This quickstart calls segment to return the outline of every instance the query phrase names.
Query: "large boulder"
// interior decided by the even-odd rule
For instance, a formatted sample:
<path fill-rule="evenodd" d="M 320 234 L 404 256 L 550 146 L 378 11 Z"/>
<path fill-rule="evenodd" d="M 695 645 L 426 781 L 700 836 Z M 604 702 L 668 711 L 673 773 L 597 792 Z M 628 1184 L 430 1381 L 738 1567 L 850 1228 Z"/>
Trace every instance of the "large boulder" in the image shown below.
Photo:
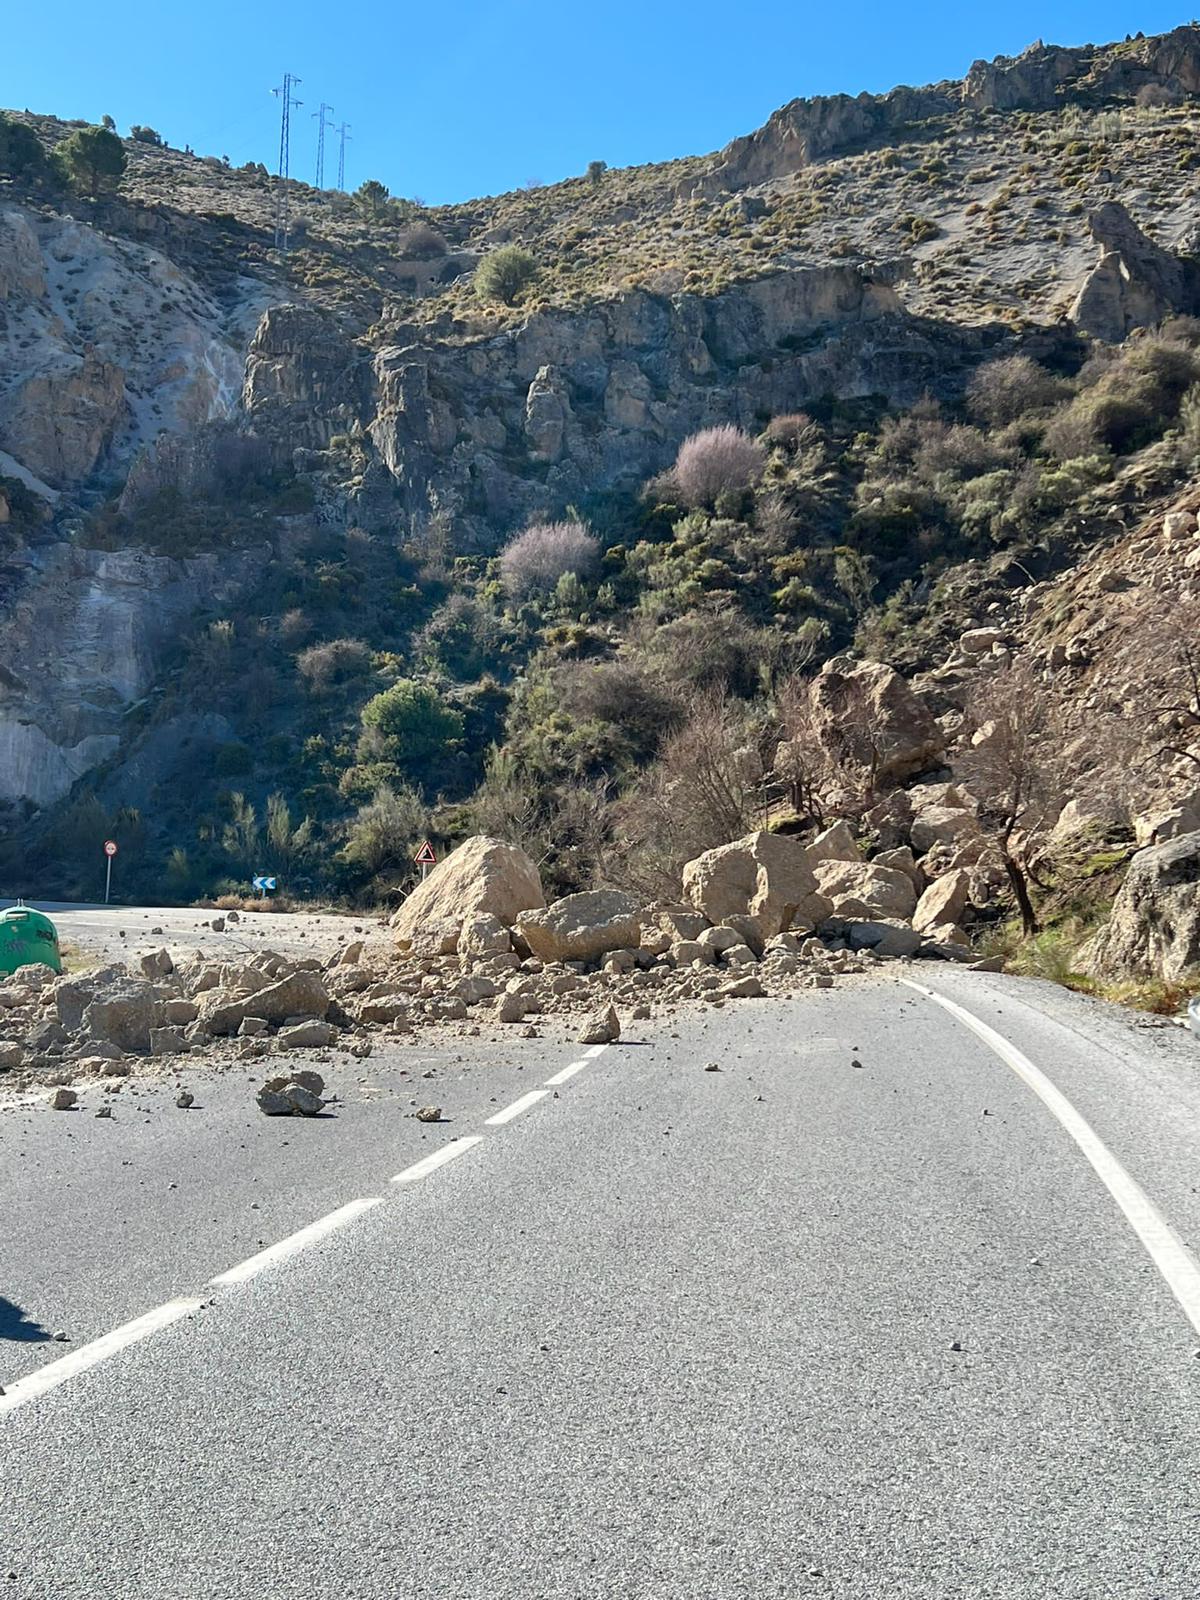
<path fill-rule="evenodd" d="M 832 904 L 834 916 L 849 917 L 887 918 L 905 920 L 911 917 L 917 903 L 917 895 L 911 877 L 904 871 L 861 861 L 855 862 L 831 861 L 819 863 L 813 868 L 821 894 Z"/>
<path fill-rule="evenodd" d="M 150 983 L 128 976 L 117 980 L 90 1001 L 82 1015 L 82 1030 L 89 1040 L 107 1042 L 123 1050 L 145 1052 L 151 1049 L 151 1031 L 157 1024 L 156 994 Z"/>
<path fill-rule="evenodd" d="M 570 895 L 557 900 L 544 909 L 527 911 L 517 917 L 516 928 L 534 956 L 543 961 L 595 961 L 612 951 L 638 948 L 641 935 L 641 903 L 629 894 L 612 890 L 593 890 Z"/>
<path fill-rule="evenodd" d="M 855 768 L 877 787 L 890 787 L 937 765 L 945 750 L 945 735 L 927 706 L 914 693 L 904 678 L 891 667 L 876 661 L 857 662 L 845 655 L 829 660 L 813 682 L 811 692 L 816 731 L 820 743 L 840 765 Z"/>
<path fill-rule="evenodd" d="M 683 867 L 683 886 L 689 902 L 712 923 L 722 923 L 732 917 L 753 917 L 763 940 L 787 929 L 795 922 L 811 928 L 828 916 L 829 904 L 818 894 L 818 886 L 804 846 L 793 839 L 760 831 L 706 852 Z"/>
<path fill-rule="evenodd" d="M 912 925 L 919 933 L 927 933 L 942 925 L 959 923 L 970 899 L 970 876 L 964 869 L 958 869 L 934 880 L 923 893 L 912 916 Z"/>
<path fill-rule="evenodd" d="M 1200 832 L 1193 832 L 1135 854 L 1106 926 L 1090 941 L 1080 957 L 1083 970 L 1097 976 L 1126 976 L 1176 981 L 1200 963 Z"/>
<path fill-rule="evenodd" d="M 1080 330 L 1108 343 L 1121 343 L 1134 328 L 1152 326 L 1175 312 L 1195 312 L 1200 299 L 1197 268 L 1192 262 L 1175 255 L 1155 243 L 1139 228 L 1121 202 L 1105 201 L 1088 215 L 1088 227 L 1101 253 L 1081 287 L 1067 315 Z"/>
<path fill-rule="evenodd" d="M 809 864 L 814 867 L 819 863 L 828 861 L 855 862 L 862 860 L 861 853 L 858 849 L 852 829 L 844 819 L 839 820 L 816 835 L 806 847 Z"/>
<path fill-rule="evenodd" d="M 546 906 L 537 866 L 520 847 L 483 834 L 466 840 L 435 867 L 394 916 L 391 923 L 399 948 L 425 954 L 453 954 L 462 924 L 485 914 L 495 917 L 506 927 L 511 927 L 521 912 Z M 432 941 L 438 948 L 425 948 Z"/>

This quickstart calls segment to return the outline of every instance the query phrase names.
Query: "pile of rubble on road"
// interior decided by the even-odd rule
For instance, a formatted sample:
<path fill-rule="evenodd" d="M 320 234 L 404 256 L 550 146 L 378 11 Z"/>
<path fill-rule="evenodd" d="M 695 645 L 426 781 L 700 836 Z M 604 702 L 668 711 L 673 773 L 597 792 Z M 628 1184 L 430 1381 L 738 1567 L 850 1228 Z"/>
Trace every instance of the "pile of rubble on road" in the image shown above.
<path fill-rule="evenodd" d="M 22 967 L 0 987 L 0 1068 L 14 1082 L 66 1083 L 83 1076 L 127 1077 L 141 1062 L 199 1056 L 215 1064 L 273 1059 L 300 1050 L 342 1050 L 365 1057 L 376 1035 L 404 1038 L 435 1024 L 477 1036 L 486 1027 L 535 1035 L 538 1019 L 556 1020 L 584 1043 L 618 1037 L 621 1015 L 641 1020 L 693 1001 L 715 1004 L 832 985 L 840 975 L 862 972 L 884 956 L 970 956 L 955 932 L 965 890 L 953 880 L 939 880 L 919 896 L 916 863 L 863 863 L 848 830 L 838 824 L 809 845 L 761 832 L 701 855 L 683 873 L 687 904 L 645 906 L 624 892 L 603 889 L 574 894 L 546 905 L 536 870 L 524 852 L 499 840 L 475 837 L 448 856 L 394 918 L 389 937 L 349 943 L 325 962 L 267 952 L 233 962 L 194 957 L 177 964 L 166 949 L 143 953 L 134 969 L 112 965 L 86 974 L 58 976 L 41 966 Z M 290 1084 L 317 1095 L 294 1072 L 270 1093 L 291 1096 Z"/>

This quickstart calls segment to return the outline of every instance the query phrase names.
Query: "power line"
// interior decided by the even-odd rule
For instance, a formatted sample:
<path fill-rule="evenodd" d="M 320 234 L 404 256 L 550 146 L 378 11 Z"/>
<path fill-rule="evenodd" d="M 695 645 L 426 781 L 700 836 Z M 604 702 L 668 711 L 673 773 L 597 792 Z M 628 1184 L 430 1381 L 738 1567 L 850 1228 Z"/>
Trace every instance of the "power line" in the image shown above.
<path fill-rule="evenodd" d="M 324 187 L 325 130 L 334 126 L 332 119 L 327 120 L 327 113 L 333 111 L 333 107 L 322 102 L 318 111 L 311 114 L 318 122 L 318 137 L 316 167 L 316 188 L 321 191 Z"/>
<path fill-rule="evenodd" d="M 339 132 L 339 146 L 337 186 L 339 190 L 345 190 L 345 148 L 347 141 L 352 137 L 349 133 L 350 124 L 342 122 Z"/>
<path fill-rule="evenodd" d="M 275 235 L 275 247 L 286 253 L 289 244 L 290 224 L 289 183 L 290 149 L 290 110 L 303 103 L 292 95 L 292 89 L 302 81 L 295 75 L 285 72 L 282 85 L 270 91 L 281 99 L 281 121 L 278 192 Z"/>

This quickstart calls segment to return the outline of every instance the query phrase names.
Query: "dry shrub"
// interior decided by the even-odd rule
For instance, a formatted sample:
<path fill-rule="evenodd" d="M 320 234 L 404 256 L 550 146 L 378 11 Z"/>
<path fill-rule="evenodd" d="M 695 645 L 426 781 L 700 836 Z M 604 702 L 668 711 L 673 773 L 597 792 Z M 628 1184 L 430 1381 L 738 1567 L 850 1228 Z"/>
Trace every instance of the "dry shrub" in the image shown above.
<path fill-rule="evenodd" d="M 617 725 L 628 740 L 635 756 L 641 758 L 656 752 L 665 737 L 678 727 L 685 714 L 685 698 L 678 686 L 644 665 L 630 659 L 605 662 L 571 664 L 554 675 L 561 706 L 578 723 L 593 721 Z"/>
<path fill-rule="evenodd" d="M 760 745 L 761 732 L 746 707 L 718 692 L 692 698 L 685 723 L 665 740 L 660 756 L 634 787 L 613 809 L 617 846 L 605 862 L 606 877 L 652 897 L 678 898 L 682 867 L 701 852 L 745 835 L 761 823 L 761 791 L 766 767 Z"/>
<path fill-rule="evenodd" d="M 1044 409 L 1060 402 L 1069 391 L 1067 384 L 1026 356 L 1019 355 L 988 362 L 978 368 L 967 387 L 967 404 L 972 415 L 994 427 L 1010 424 L 1032 412 Z"/>
<path fill-rule="evenodd" d="M 448 246 L 445 239 L 435 229 L 424 223 L 418 223 L 400 232 L 397 243 L 397 253 L 402 260 L 422 260 L 433 259 L 448 254 Z"/>
<path fill-rule="evenodd" d="M 760 445 L 739 428 L 728 423 L 694 433 L 682 443 L 671 475 L 685 503 L 694 508 L 713 506 L 720 495 L 747 490 L 758 478 L 764 465 L 764 453 Z"/>
<path fill-rule="evenodd" d="M 764 437 L 770 445 L 797 450 L 820 439 L 820 428 L 806 412 L 774 416 L 765 428 Z"/>
<path fill-rule="evenodd" d="M 519 600 L 532 594 L 552 591 L 564 574 L 571 573 L 582 579 L 593 573 L 599 561 L 599 542 L 582 523 L 571 521 L 533 525 L 510 541 L 499 557 L 500 574 L 505 588 L 512 599 Z"/>
<path fill-rule="evenodd" d="M 313 693 L 326 693 L 334 684 L 363 673 L 370 666 L 371 650 L 362 640 L 348 638 L 328 641 L 308 647 L 296 657 L 297 668 Z"/>

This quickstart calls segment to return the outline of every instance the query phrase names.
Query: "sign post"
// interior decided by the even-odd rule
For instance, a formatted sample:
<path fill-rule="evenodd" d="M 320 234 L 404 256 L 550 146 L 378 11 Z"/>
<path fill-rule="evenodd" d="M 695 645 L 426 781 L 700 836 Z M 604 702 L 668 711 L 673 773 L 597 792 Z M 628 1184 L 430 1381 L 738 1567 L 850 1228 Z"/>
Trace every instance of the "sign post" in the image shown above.
<path fill-rule="evenodd" d="M 106 840 L 103 847 L 106 861 L 105 905 L 109 904 L 110 896 L 112 862 L 118 851 L 118 847 L 115 841 Z"/>
<path fill-rule="evenodd" d="M 415 861 L 421 868 L 422 883 L 424 881 L 429 867 L 436 864 L 437 860 L 436 854 L 430 841 L 424 840 L 413 857 Z"/>
<path fill-rule="evenodd" d="M 275 890 L 277 886 L 277 880 L 275 876 L 263 875 L 257 875 L 252 879 L 254 889 L 258 891 L 261 899 L 265 899 L 266 892 Z"/>

